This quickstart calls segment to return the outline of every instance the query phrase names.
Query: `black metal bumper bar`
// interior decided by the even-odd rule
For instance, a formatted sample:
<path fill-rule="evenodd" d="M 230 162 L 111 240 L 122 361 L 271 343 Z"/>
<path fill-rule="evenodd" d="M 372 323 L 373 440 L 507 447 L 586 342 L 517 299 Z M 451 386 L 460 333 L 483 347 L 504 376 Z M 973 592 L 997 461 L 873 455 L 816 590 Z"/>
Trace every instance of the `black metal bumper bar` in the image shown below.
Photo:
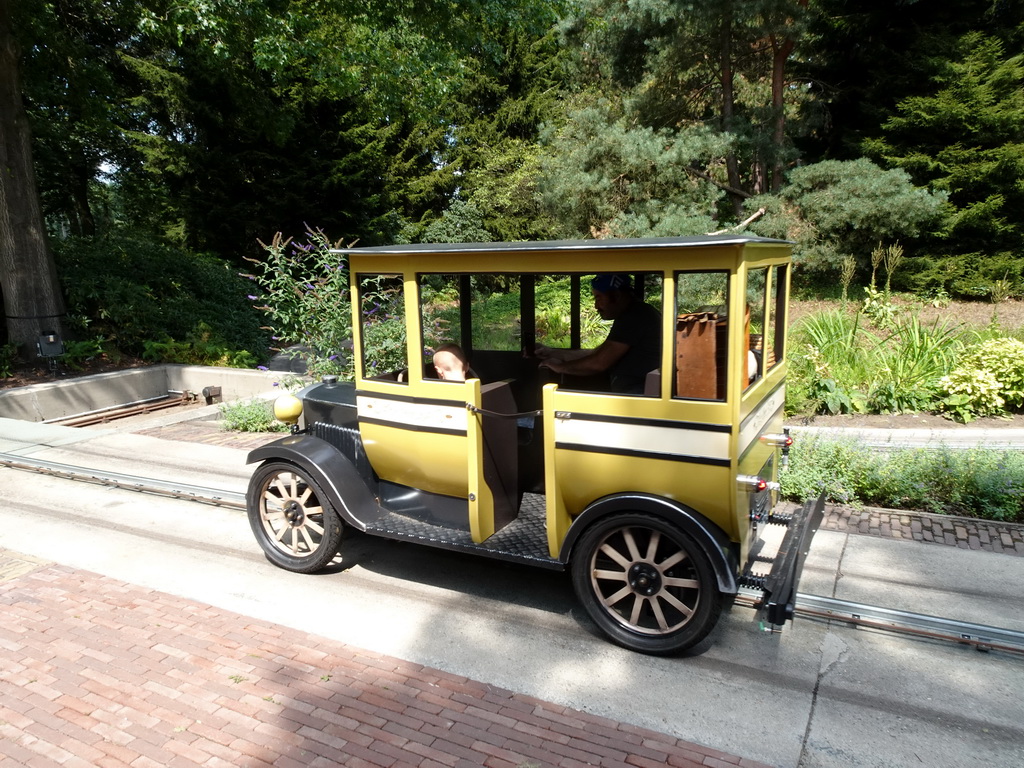
<path fill-rule="evenodd" d="M 803 507 L 792 516 L 770 572 L 764 583 L 762 604 L 768 624 L 781 625 L 794 616 L 798 583 L 811 542 L 823 519 L 824 513 L 824 495 L 815 500 L 806 502 Z"/>

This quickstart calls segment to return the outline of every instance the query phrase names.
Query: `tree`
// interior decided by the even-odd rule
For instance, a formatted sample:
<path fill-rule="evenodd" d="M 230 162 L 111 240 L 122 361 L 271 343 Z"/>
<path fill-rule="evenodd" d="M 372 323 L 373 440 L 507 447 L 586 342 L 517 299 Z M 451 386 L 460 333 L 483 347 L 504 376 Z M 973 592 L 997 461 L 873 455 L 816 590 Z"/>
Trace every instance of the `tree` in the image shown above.
<path fill-rule="evenodd" d="M 572 112 L 564 127 L 552 136 L 543 160 L 540 182 L 542 198 L 550 218 L 562 227 L 556 234 L 566 237 L 626 237 L 705 233 L 716 228 L 714 214 L 723 191 L 707 180 L 710 167 L 729 150 L 727 137 L 700 126 L 678 131 L 658 130 L 617 117 L 607 102 Z"/>
<path fill-rule="evenodd" d="M 482 215 L 484 227 L 498 240 L 509 241 L 549 238 L 552 234 L 551 222 L 547 220 L 537 200 L 537 181 L 541 151 L 539 141 L 543 124 L 556 122 L 564 116 L 559 99 L 565 87 L 562 69 L 566 54 L 558 44 L 557 34 L 552 29 L 506 28 L 488 34 L 489 45 L 478 46 L 466 60 L 466 71 L 461 86 L 452 96 L 450 112 L 452 147 L 446 158 L 458 187 L 458 195 L 472 204 Z"/>
<path fill-rule="evenodd" d="M 939 253 L 958 254 L 1015 251 L 1018 258 L 1024 256 L 1024 187 L 1020 184 L 1024 174 L 1024 55 L 1006 56 L 1001 41 L 974 31 L 961 39 L 959 59 L 942 62 L 940 74 L 929 92 L 903 99 L 896 107 L 896 112 L 882 127 L 884 137 L 864 142 L 869 154 L 908 172 L 917 184 L 946 192 L 952 207 L 949 232 L 931 247 Z"/>
<path fill-rule="evenodd" d="M 395 239 L 405 222 L 441 215 L 459 184 L 452 149 L 461 141 L 455 95 L 480 62 L 502 59 L 505 38 L 536 39 L 552 24 L 558 4 L 533 0 L 511 6 L 494 0 L 410 4 L 388 0 L 269 0 L 257 7 L 247 0 L 141 0 L 63 0 L 57 3 L 35 1 L 22 40 L 33 76 L 25 83 L 36 131 L 37 158 L 47 214 L 61 232 L 88 233 L 95 220 L 95 179 L 104 173 L 112 182 L 103 186 L 120 221 L 178 244 L 228 255 L 255 249 L 256 238 L 278 231 L 300 231 L 310 221 L 338 236 L 370 244 Z"/>
<path fill-rule="evenodd" d="M 794 159 L 787 122 L 799 106 L 805 91 L 788 80 L 787 67 L 808 16 L 805 0 L 759 0 L 740 3 L 729 0 L 644 0 L 626 3 L 618 0 L 591 0 L 573 29 L 591 77 L 603 78 L 624 91 L 624 103 L 630 115 L 652 128 L 674 130 L 699 123 L 731 137 L 721 164 L 712 177 L 728 194 L 728 207 L 722 215 L 739 215 L 744 198 L 779 187 L 783 169 Z"/>
<path fill-rule="evenodd" d="M 47 241 L 32 160 L 31 134 L 21 95 L 19 76 L 19 51 L 14 35 L 10 0 L 0 0 L 0 285 L 2 289 L 8 342 L 17 345 L 24 354 L 31 350 L 39 336 L 50 331 L 61 333 L 64 308 L 53 257 Z"/>
<path fill-rule="evenodd" d="M 824 159 L 852 159 L 862 156 L 864 140 L 881 136 L 881 127 L 896 111 L 897 104 L 909 97 L 933 91 L 934 78 L 941 75 L 947 61 L 961 58 L 957 50 L 961 38 L 970 31 L 979 31 L 1002 40 L 1009 50 L 1020 50 L 1024 18 L 1024 5 L 1013 0 L 899 0 L 813 0 L 809 28 L 801 47 L 803 54 L 794 62 L 796 78 L 809 83 L 816 106 L 815 129 L 801 138 L 800 147 L 808 156 Z"/>
<path fill-rule="evenodd" d="M 428 225 L 424 231 L 423 242 L 440 243 L 488 242 L 493 241 L 493 237 L 485 228 L 483 218 L 479 211 L 470 203 L 455 199 L 441 218 Z"/>
<path fill-rule="evenodd" d="M 852 161 L 827 160 L 790 171 L 787 184 L 776 195 L 753 197 L 747 204 L 748 209 L 765 208 L 769 214 L 751 224 L 751 230 L 761 235 L 791 239 L 797 243 L 794 253 L 794 261 L 805 270 L 828 274 L 833 273 L 847 256 L 853 256 L 865 270 L 872 252 L 880 241 L 891 242 L 916 238 L 925 233 L 941 219 L 946 195 L 914 186 L 907 172 L 898 169 L 886 170 L 863 158 Z"/>

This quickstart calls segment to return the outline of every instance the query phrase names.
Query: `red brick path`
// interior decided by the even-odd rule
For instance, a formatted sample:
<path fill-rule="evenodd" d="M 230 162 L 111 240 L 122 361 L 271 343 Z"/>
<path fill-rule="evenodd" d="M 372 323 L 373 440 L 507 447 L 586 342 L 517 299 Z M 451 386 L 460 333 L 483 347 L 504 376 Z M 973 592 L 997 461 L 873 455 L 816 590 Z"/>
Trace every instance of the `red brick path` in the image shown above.
<path fill-rule="evenodd" d="M 657 733 L 562 707 L 468 679 L 93 574 L 44 563 L 0 550 L 0 735 L 0 766 L 41 766 L 163 768 L 182 766 L 330 766 L 394 768 L 538 768 L 699 766 L 758 768 L 759 764 Z"/>

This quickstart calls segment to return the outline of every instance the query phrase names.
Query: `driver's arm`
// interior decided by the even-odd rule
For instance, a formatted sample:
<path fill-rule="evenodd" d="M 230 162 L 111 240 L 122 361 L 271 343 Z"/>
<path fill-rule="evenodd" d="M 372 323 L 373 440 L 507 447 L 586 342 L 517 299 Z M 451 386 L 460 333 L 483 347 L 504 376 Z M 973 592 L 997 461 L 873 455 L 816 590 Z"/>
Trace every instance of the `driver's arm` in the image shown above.
<path fill-rule="evenodd" d="M 543 361 L 540 367 L 545 367 L 557 373 L 580 376 L 586 376 L 601 373 L 607 371 L 626 354 L 630 347 L 625 343 L 606 339 L 602 344 L 588 354 L 577 359 L 564 361 L 549 359 Z"/>

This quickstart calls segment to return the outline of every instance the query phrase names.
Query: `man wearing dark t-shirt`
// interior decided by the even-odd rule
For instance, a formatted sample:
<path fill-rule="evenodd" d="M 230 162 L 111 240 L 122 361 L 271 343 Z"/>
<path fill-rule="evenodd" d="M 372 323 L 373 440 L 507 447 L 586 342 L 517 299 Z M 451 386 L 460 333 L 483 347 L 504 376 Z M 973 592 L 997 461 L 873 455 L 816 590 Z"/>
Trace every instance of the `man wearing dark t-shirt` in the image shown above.
<path fill-rule="evenodd" d="M 614 321 L 605 341 L 594 350 L 558 350 L 541 347 L 536 351 L 542 366 L 561 374 L 585 376 L 606 372 L 610 374 L 612 391 L 625 394 L 642 394 L 646 373 L 660 367 L 661 343 L 661 317 L 657 310 L 645 303 L 633 292 L 630 277 L 624 274 L 602 274 L 593 279 L 592 284 L 595 306 L 602 319 Z"/>

